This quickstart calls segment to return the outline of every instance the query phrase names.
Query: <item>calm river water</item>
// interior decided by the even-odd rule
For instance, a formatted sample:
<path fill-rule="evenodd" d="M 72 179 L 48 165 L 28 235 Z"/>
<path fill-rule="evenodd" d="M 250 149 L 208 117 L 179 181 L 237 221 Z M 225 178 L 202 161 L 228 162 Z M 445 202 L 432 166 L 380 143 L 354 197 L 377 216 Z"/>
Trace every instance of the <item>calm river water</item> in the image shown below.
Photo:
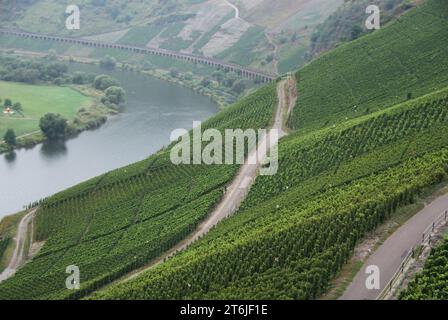
<path fill-rule="evenodd" d="M 110 118 L 107 123 L 97 130 L 84 132 L 79 136 L 64 143 L 39 145 L 29 150 L 18 150 L 12 155 L 0 155 L 0 217 L 19 211 L 24 205 L 62 190 L 85 180 L 119 167 L 144 159 L 168 143 L 171 131 L 177 128 L 191 129 L 194 120 L 205 120 L 217 112 L 219 108 L 208 98 L 181 87 L 160 80 L 136 73 L 124 71 L 106 71 L 92 65 L 71 64 L 70 69 L 99 74 L 104 73 L 109 74 L 118 79 L 127 93 L 126 109 L 120 115 Z"/>

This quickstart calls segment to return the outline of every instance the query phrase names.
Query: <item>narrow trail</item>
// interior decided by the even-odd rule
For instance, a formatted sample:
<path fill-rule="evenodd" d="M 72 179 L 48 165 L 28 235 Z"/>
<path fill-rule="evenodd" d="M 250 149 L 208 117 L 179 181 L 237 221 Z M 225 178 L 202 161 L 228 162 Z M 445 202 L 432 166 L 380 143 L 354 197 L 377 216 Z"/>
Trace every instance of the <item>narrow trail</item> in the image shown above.
<path fill-rule="evenodd" d="M 225 194 L 216 207 L 202 223 L 197 227 L 195 231 L 186 238 L 163 254 L 145 266 L 131 272 L 112 283 L 125 282 L 134 278 L 146 271 L 160 264 L 177 253 L 186 249 L 190 245 L 206 234 L 216 225 L 221 221 L 235 213 L 247 195 L 258 174 L 258 170 L 264 159 L 259 159 L 253 162 L 247 161 L 242 165 L 231 183 L 226 190 Z M 292 110 L 292 104 L 295 104 L 296 96 L 289 96 L 296 90 L 292 90 L 291 86 L 295 86 L 295 79 L 292 78 L 280 81 L 277 88 L 278 104 L 271 129 L 277 129 L 279 139 L 288 134 L 284 127 L 284 120 L 288 111 Z M 263 145 L 267 145 L 271 138 L 270 131 L 248 155 L 248 159 L 255 157 L 257 150 Z M 257 164 L 249 164 L 248 162 L 253 163 Z M 275 144 L 270 146 L 275 147 Z"/>
<path fill-rule="evenodd" d="M 34 217 L 34 215 L 37 209 L 34 209 L 23 217 L 19 224 L 16 236 L 15 238 L 16 246 L 14 250 L 13 255 L 7 267 L 0 275 L 0 282 L 1 282 L 13 276 L 18 269 L 25 263 L 28 253 L 25 252 L 25 248 L 26 240 L 30 223 Z"/>
<path fill-rule="evenodd" d="M 224 0 L 225 3 L 229 6 L 235 10 L 235 17 L 233 18 L 237 19 L 241 19 L 240 16 L 239 8 L 238 7 L 227 0 Z"/>
<path fill-rule="evenodd" d="M 420 244 L 422 240 L 422 235 L 425 231 L 442 212 L 448 209 L 448 193 L 437 198 L 427 205 L 399 228 L 367 259 L 362 267 L 339 300 L 372 300 L 376 299 L 401 265 L 404 257 L 408 254 L 410 249 Z M 378 266 L 380 273 L 379 281 L 380 283 L 380 290 L 372 289 L 370 290 L 366 288 L 366 280 L 369 274 L 366 274 L 366 268 L 373 265 Z"/>

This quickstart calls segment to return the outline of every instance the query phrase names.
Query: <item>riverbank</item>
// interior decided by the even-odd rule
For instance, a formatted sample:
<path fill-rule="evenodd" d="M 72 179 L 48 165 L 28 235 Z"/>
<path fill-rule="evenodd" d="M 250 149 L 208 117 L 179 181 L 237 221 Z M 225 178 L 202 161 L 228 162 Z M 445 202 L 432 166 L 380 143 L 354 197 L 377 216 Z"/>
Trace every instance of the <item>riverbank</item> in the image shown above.
<path fill-rule="evenodd" d="M 103 93 L 87 85 L 71 85 L 53 86 L 56 88 L 68 88 L 80 94 L 85 97 L 89 98 L 87 105 L 82 105 L 76 106 L 77 109 L 74 115 L 69 118 L 69 124 L 68 128 L 67 139 L 75 137 L 80 133 L 84 131 L 98 128 L 107 121 L 108 116 L 114 115 L 118 113 L 118 111 L 108 107 L 101 102 L 101 98 L 103 97 Z M 31 148 L 46 141 L 47 139 L 39 129 L 21 134 L 17 137 L 17 143 L 13 148 L 2 141 L 0 141 L 0 154 L 11 152 L 23 148 Z M 36 119 L 33 119 L 33 123 L 38 121 L 37 117 Z M 23 118 L 17 118 L 20 120 Z"/>
<path fill-rule="evenodd" d="M 154 69 L 145 69 L 141 66 L 117 61 L 116 65 L 116 69 L 138 72 L 150 76 L 184 87 L 209 98 L 221 108 L 233 103 L 239 98 L 235 95 L 233 95 L 216 83 L 211 83 L 210 86 L 206 87 L 202 84 L 203 78 L 192 73 L 184 74 L 180 72 L 173 73 L 168 70 L 158 68 Z M 99 65 L 100 60 L 91 58 L 57 54 L 56 56 L 59 61 L 62 61 L 72 63 L 92 64 Z M 26 57 L 44 57 L 48 55 L 48 53 L 15 49 L 0 49 L 0 52 Z"/>
<path fill-rule="evenodd" d="M 204 121 L 220 111 L 217 104 L 212 102 L 208 97 L 195 93 L 191 90 L 138 72 L 126 72 L 119 70 L 106 70 L 97 65 L 72 63 L 67 70 L 69 75 L 78 72 L 85 75 L 104 74 L 117 80 L 126 92 L 125 106 L 117 115 L 109 117 L 106 123 L 97 130 L 86 130 L 75 138 L 64 141 L 43 143 L 31 149 L 22 149 L 0 157 L 0 191 L 4 200 L 0 202 L 0 217 L 17 212 L 26 205 L 105 173 L 145 159 L 169 143 L 172 131 L 180 128 L 191 129 L 193 121 Z"/>

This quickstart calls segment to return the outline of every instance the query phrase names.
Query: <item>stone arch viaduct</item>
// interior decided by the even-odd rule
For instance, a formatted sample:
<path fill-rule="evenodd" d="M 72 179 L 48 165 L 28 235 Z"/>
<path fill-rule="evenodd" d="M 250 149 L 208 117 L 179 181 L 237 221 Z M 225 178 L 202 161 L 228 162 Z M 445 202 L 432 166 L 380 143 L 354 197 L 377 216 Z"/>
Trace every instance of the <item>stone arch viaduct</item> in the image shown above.
<path fill-rule="evenodd" d="M 52 41 L 87 46 L 98 48 L 105 48 L 122 50 L 140 54 L 149 54 L 158 56 L 162 56 L 185 61 L 192 63 L 196 63 L 207 65 L 222 70 L 235 72 L 240 76 L 247 79 L 258 80 L 262 82 L 269 82 L 274 80 L 276 76 L 235 64 L 208 57 L 172 51 L 163 49 L 129 45 L 79 38 L 32 33 L 19 30 L 5 29 L 0 28 L 0 34 L 25 38 Z"/>

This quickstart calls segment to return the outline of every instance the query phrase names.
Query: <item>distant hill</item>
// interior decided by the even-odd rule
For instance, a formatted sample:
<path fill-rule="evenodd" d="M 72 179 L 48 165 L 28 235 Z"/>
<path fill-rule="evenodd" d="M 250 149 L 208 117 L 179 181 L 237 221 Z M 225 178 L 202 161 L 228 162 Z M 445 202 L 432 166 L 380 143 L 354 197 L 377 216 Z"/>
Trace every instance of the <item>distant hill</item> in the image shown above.
<path fill-rule="evenodd" d="M 310 58 L 313 57 L 334 47 L 342 42 L 351 41 L 369 32 L 365 27 L 364 23 L 367 17 L 365 11 L 368 5 L 376 5 L 380 8 L 381 16 L 381 26 L 385 25 L 416 5 L 422 1 L 410 0 L 348 0 L 326 19 L 323 23 L 319 25 L 313 33 L 311 39 Z"/>
<path fill-rule="evenodd" d="M 312 30 L 342 4 L 343 0 L 280 0 L 276 1 L 266 0 L 177 0 L 159 1 L 121 0 L 109 1 L 99 0 L 85 1 L 80 5 L 81 15 L 81 29 L 77 31 L 65 30 L 65 9 L 73 1 L 65 0 L 32 0 L 24 1 L 6 0 L 5 7 L 11 11 L 2 12 L 0 25 L 36 32 L 77 36 L 86 36 L 107 41 L 150 46 L 217 57 L 225 60 L 275 73 L 278 68 L 283 72 L 296 68 L 304 61 L 302 53 L 307 49 Z"/>

